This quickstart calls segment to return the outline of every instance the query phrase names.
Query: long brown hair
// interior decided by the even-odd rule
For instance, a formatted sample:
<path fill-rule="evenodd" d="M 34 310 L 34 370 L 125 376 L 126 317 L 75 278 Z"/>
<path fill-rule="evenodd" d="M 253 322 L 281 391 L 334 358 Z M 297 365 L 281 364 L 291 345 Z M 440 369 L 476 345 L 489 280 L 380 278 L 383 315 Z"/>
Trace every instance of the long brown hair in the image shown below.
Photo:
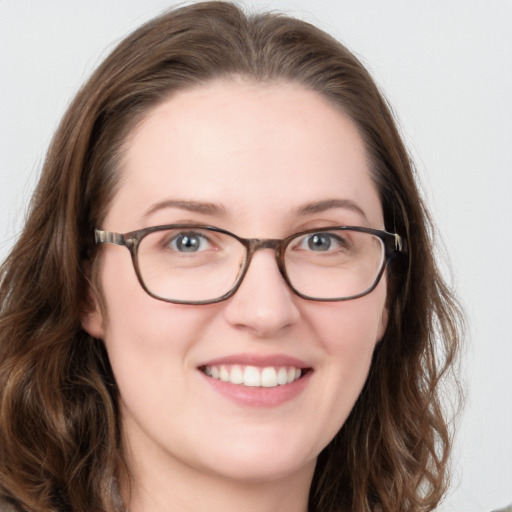
<path fill-rule="evenodd" d="M 293 82 L 327 97 L 355 122 L 365 143 L 384 212 L 386 228 L 405 237 L 407 253 L 395 259 L 388 271 L 389 322 L 384 337 L 375 350 L 368 380 L 348 420 L 319 457 L 310 494 L 310 512 L 373 511 L 425 511 L 434 509 L 445 491 L 451 438 L 440 397 L 440 382 L 455 362 L 463 322 L 455 300 L 439 274 L 433 255 L 431 224 L 416 185 L 414 172 L 388 106 L 364 67 L 345 47 L 320 30 L 304 22 L 278 14 L 247 15 L 229 2 L 204 2 L 173 10 L 147 23 L 121 42 L 76 95 L 53 138 L 22 234 L 0 270 L 0 492 L 23 510 L 118 511 L 120 506 L 115 481 L 124 467 L 120 436 L 117 389 L 102 341 L 90 337 L 81 327 L 96 255 L 92 234 L 107 211 L 118 181 L 117 165 L 128 134 L 149 110 L 178 90 L 201 85 L 218 77 L 240 76 L 258 83 Z"/>

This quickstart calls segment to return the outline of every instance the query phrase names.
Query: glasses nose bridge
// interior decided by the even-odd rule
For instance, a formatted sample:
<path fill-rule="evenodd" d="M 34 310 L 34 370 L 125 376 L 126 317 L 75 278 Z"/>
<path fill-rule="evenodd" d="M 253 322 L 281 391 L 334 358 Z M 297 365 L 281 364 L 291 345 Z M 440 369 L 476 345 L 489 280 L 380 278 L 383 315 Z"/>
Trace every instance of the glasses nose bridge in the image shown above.
<path fill-rule="evenodd" d="M 264 249 L 270 249 L 274 251 L 278 267 L 281 273 L 283 273 L 282 248 L 285 240 L 277 239 L 246 239 L 247 255 L 247 261 L 246 266 L 248 267 L 250 263 L 255 252 Z"/>
<path fill-rule="evenodd" d="M 249 260 L 256 251 L 264 249 L 271 249 L 275 251 L 277 256 L 279 256 L 283 244 L 283 240 L 277 239 L 248 239 L 247 242 L 248 253 Z"/>

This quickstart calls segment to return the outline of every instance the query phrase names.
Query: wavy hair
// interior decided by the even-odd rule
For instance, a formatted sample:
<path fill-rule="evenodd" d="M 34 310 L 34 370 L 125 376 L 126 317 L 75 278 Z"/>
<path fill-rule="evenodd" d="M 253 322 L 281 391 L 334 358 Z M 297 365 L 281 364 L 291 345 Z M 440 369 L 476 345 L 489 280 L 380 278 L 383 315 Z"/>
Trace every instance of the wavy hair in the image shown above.
<path fill-rule="evenodd" d="M 55 134 L 20 237 L 0 270 L 0 492 L 22 511 L 121 511 L 116 481 L 125 468 L 120 436 L 118 392 L 102 341 L 90 337 L 81 327 L 97 254 L 92 235 L 94 227 L 100 225 L 118 186 L 118 164 L 128 135 L 150 110 L 179 90 L 202 85 L 217 78 L 239 77 L 259 83 L 292 82 L 323 95 L 352 118 L 364 141 L 383 208 L 386 228 L 405 237 L 408 252 L 394 260 L 388 269 L 388 327 L 376 348 L 367 382 L 346 423 L 319 456 L 310 493 L 309 512 L 430 511 L 440 502 L 447 483 L 451 433 L 442 405 L 441 382 L 455 365 L 463 324 L 457 303 L 436 267 L 432 241 L 432 225 L 416 184 L 415 173 L 387 104 L 363 65 L 342 44 L 309 23 L 274 13 L 248 15 L 231 3 L 204 2 L 172 10 L 142 26 L 119 44 L 76 95 Z"/>

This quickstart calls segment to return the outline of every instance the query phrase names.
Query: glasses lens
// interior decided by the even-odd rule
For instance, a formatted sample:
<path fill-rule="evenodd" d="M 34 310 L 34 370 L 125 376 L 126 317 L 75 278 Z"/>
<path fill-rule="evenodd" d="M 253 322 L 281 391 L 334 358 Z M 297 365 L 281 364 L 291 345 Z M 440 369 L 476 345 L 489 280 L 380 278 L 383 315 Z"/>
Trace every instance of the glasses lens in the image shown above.
<path fill-rule="evenodd" d="M 290 241 L 286 248 L 285 255 L 285 265 L 288 277 L 292 286 L 301 294 L 311 298 L 330 300 L 348 298 L 362 294 L 372 288 L 376 281 L 385 262 L 385 255 L 384 244 L 380 238 L 372 234 L 350 230 L 332 229 L 297 236 Z"/>
<path fill-rule="evenodd" d="M 148 234 L 140 241 L 137 254 L 139 271 L 145 286 L 152 294 L 160 298 L 173 301 L 198 302 L 218 299 L 230 291 L 234 286 L 242 268 L 246 253 L 245 247 L 234 237 L 214 230 L 188 227 L 184 229 L 170 229 L 155 231 Z"/>

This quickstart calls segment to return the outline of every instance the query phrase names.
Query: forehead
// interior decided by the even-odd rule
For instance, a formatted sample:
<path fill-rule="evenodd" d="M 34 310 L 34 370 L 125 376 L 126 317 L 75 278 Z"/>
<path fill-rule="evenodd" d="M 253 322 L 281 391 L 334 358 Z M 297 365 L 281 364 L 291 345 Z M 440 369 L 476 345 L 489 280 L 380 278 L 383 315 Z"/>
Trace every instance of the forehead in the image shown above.
<path fill-rule="evenodd" d="M 260 84 L 232 81 L 218 81 L 204 86 L 179 92 L 149 112 L 127 139 L 121 167 L 120 187 L 111 209 L 114 215 L 117 211 L 131 230 L 141 224 L 141 215 L 157 202 L 172 199 L 219 203 L 228 215 L 269 217 L 273 214 L 285 215 L 301 204 L 329 199 L 348 199 L 359 204 L 373 224 L 381 223 L 382 214 L 377 192 L 370 176 L 368 160 L 363 142 L 354 123 L 338 108 L 320 95 L 295 84 Z"/>

